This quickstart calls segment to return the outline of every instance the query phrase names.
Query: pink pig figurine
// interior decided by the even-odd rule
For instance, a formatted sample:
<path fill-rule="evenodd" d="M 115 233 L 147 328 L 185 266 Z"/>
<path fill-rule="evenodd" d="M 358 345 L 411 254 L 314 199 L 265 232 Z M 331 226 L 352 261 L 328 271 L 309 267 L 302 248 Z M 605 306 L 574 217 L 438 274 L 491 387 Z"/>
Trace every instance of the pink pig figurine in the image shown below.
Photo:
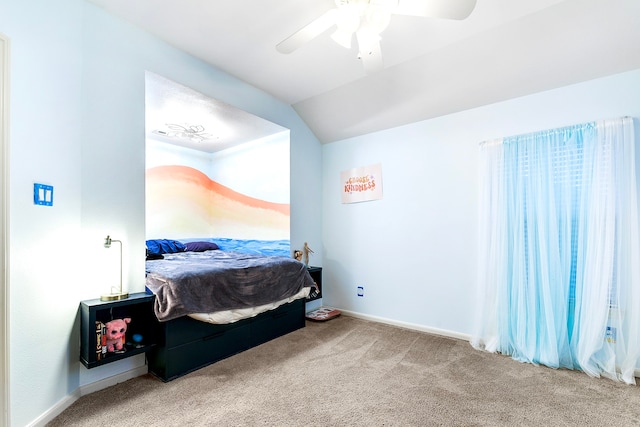
<path fill-rule="evenodd" d="M 125 339 L 125 335 L 127 328 L 127 324 L 131 322 L 131 318 L 124 318 L 122 319 L 116 319 L 106 323 L 106 343 L 108 352 L 113 352 L 117 350 L 122 350 L 124 345 Z"/>

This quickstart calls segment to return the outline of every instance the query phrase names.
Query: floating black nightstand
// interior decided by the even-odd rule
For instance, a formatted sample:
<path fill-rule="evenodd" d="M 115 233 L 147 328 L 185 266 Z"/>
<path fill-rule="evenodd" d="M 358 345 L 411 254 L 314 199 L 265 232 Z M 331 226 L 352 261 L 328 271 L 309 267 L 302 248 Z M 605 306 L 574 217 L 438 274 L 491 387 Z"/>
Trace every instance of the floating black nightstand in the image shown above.
<path fill-rule="evenodd" d="M 307 302 L 322 298 L 322 267 L 312 267 L 311 265 L 308 269 L 310 275 L 316 284 L 317 289 L 312 289 L 309 295 L 306 300 Z"/>
<path fill-rule="evenodd" d="M 88 369 L 145 352 L 152 348 L 157 342 L 156 319 L 153 307 L 155 296 L 144 293 L 133 293 L 126 299 L 106 302 L 100 299 L 87 300 L 80 302 L 81 343 L 80 360 Z M 102 337 L 104 332 L 102 326 L 112 320 L 130 318 L 127 328 L 123 350 L 110 352 L 106 350 Z"/>

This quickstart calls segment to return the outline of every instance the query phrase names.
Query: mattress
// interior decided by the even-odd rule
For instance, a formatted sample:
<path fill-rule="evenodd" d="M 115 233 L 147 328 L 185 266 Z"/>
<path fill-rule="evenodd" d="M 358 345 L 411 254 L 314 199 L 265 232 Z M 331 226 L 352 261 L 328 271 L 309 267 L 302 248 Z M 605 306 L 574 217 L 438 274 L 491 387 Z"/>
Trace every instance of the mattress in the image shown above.
<path fill-rule="evenodd" d="M 254 317 L 264 312 L 272 310 L 295 300 L 303 298 L 307 298 L 310 292 L 310 287 L 305 287 L 296 294 L 285 299 L 275 302 L 262 305 L 256 307 L 227 310 L 205 313 L 197 313 L 189 314 L 188 316 L 196 320 L 214 324 L 227 324 L 236 322 L 243 319 Z"/>

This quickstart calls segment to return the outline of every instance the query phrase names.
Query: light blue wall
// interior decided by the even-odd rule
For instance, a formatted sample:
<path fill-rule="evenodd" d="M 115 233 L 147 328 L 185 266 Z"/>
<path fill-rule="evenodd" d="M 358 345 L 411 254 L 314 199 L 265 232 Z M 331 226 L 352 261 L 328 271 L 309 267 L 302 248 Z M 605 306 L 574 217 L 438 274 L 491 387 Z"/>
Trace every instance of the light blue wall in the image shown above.
<path fill-rule="evenodd" d="M 82 0 L 0 0 L 0 31 L 9 37 L 11 45 L 10 176 L 11 180 L 10 207 L 10 425 L 21 426 L 45 419 L 48 412 L 86 385 L 145 365 L 142 355 L 88 370 L 79 363 L 78 305 L 81 300 L 96 297 L 108 291 L 102 277 L 114 272 L 105 270 L 109 252 L 101 246 L 106 234 L 123 241 L 125 287 L 132 291 L 144 290 L 144 183 L 145 161 L 144 126 L 144 72 L 152 71 L 215 98 L 291 129 L 291 235 L 292 247 L 302 247 L 304 240 L 317 247 L 321 239 L 321 145 L 290 106 L 169 46 Z M 34 181 L 54 185 L 54 207 L 46 208 L 32 205 L 32 190 Z"/>
<path fill-rule="evenodd" d="M 638 70 L 466 111 L 393 129 L 329 144 L 323 147 L 323 204 L 324 304 L 370 316 L 409 324 L 424 329 L 436 328 L 457 336 L 470 334 L 472 330 L 477 263 L 478 163 L 478 143 L 484 140 L 600 119 L 629 115 L 640 119 L 640 70 Z M 358 204 L 341 204 L 340 171 L 376 163 L 382 163 L 383 200 Z M 364 285 L 364 297 L 357 297 L 357 285 Z"/>
<path fill-rule="evenodd" d="M 9 327 L 10 399 L 11 425 L 24 426 L 71 392 L 78 381 L 76 314 L 84 283 L 78 269 L 79 244 L 81 232 L 81 161 L 83 134 L 82 99 L 82 4 L 77 0 L 47 1 L 1 0 L 0 5 L 0 29 L 10 40 L 10 149 L 9 240 Z M 33 201 L 33 182 L 40 182 L 54 186 L 53 207 L 34 206 Z"/>

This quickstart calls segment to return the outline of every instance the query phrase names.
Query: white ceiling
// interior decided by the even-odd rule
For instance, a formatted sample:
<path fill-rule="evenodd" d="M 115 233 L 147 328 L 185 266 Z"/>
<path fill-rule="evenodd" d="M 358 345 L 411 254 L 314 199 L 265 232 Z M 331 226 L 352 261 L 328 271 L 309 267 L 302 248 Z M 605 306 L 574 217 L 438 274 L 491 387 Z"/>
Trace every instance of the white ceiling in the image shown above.
<path fill-rule="evenodd" d="M 356 56 L 357 47 L 347 50 L 330 39 L 331 29 L 291 54 L 281 54 L 274 49 L 278 43 L 336 4 L 331 0 L 88 0 L 177 47 L 271 94 L 292 106 L 322 142 L 327 143 L 512 98 L 633 69 L 640 68 L 640 0 L 479 0 L 470 17 L 461 21 L 393 15 L 390 26 L 382 33 L 381 46 L 385 69 L 367 76 Z"/>

